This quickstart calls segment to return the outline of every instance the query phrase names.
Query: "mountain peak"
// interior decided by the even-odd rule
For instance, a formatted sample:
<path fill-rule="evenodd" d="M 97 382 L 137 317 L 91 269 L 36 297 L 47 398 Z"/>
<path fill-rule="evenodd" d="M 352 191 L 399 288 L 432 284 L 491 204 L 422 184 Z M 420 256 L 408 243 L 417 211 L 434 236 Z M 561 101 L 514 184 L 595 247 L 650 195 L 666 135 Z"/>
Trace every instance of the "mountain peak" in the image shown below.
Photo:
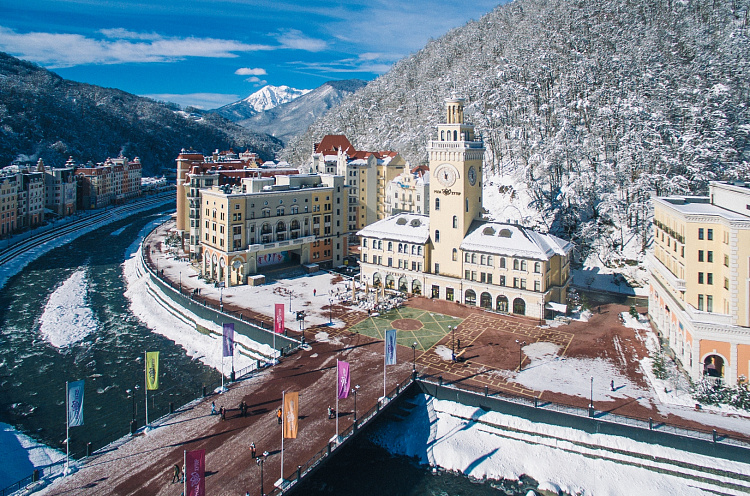
<path fill-rule="evenodd" d="M 284 85 L 279 86 L 267 85 L 239 102 L 224 107 L 229 107 L 241 102 L 255 113 L 266 111 L 284 103 L 289 102 L 311 91 L 307 89 L 297 89 Z"/>

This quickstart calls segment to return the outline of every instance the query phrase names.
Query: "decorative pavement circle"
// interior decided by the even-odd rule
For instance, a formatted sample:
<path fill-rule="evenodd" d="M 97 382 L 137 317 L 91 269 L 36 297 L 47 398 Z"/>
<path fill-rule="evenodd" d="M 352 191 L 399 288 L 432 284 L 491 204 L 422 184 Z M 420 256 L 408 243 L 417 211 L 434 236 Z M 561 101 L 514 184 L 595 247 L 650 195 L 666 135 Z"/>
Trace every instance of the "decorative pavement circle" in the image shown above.
<path fill-rule="evenodd" d="M 402 319 L 393 320 L 390 324 L 394 329 L 406 331 L 415 331 L 420 329 L 425 326 L 420 320 L 409 318 L 400 318 Z"/>

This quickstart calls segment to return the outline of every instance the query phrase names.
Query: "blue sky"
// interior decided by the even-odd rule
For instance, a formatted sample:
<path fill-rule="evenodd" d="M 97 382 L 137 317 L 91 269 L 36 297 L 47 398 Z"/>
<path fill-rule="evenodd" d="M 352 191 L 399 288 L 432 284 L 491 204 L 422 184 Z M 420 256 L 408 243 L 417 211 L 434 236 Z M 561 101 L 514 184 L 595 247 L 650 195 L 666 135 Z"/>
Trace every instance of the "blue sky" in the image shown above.
<path fill-rule="evenodd" d="M 301 89 L 312 89 L 329 80 L 357 78 L 370 80 L 386 72 L 395 61 L 422 48 L 430 38 L 438 38 L 450 29 L 480 17 L 494 8 L 500 0 L 474 0 L 470 2 L 435 0 L 388 1 L 382 0 L 337 2 L 296 0 L 271 2 L 258 0 L 194 1 L 143 0 L 139 2 L 108 0 L 3 0 L 0 9 L 0 50 L 36 63 L 72 80 L 121 89 L 136 94 L 202 108 L 214 108 L 243 98 L 266 84 L 290 86 Z"/>

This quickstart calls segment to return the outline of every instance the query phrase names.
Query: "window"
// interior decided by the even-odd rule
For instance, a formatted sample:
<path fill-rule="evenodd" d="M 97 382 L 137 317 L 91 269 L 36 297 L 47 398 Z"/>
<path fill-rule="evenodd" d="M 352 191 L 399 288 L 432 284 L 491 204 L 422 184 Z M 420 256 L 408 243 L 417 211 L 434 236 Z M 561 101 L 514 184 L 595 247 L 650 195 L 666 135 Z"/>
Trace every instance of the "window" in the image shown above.
<path fill-rule="evenodd" d="M 499 281 L 499 285 L 501 286 L 505 286 L 506 284 L 506 279 L 504 275 L 501 275 Z"/>
<path fill-rule="evenodd" d="M 704 274 L 703 272 L 699 272 L 698 275 L 698 282 L 699 284 L 703 284 L 704 282 Z"/>
<path fill-rule="evenodd" d="M 388 257 L 387 262 L 387 266 L 392 266 L 392 257 Z"/>
<path fill-rule="evenodd" d="M 440 234 L 439 230 L 436 230 L 435 233 L 435 243 L 440 242 Z"/>
<path fill-rule="evenodd" d="M 534 291 L 538 292 L 541 291 L 541 284 L 539 280 L 535 280 L 534 283 Z"/>
<path fill-rule="evenodd" d="M 524 278 L 523 277 L 520 281 L 520 288 L 525 290 L 526 288 L 526 279 Z"/>
<path fill-rule="evenodd" d="M 703 250 L 699 250 L 698 253 L 698 260 L 699 262 L 703 262 L 704 260 L 704 252 Z"/>
<path fill-rule="evenodd" d="M 453 228 L 458 228 L 458 220 L 457 216 L 453 216 Z"/>
<path fill-rule="evenodd" d="M 439 263 L 435 263 L 434 269 L 434 273 L 437 274 L 439 274 Z M 434 289 L 434 286 L 433 287 Z"/>
<path fill-rule="evenodd" d="M 713 261 L 713 251 L 707 251 L 707 261 L 708 263 L 712 263 Z"/>
<path fill-rule="evenodd" d="M 513 262 L 513 269 L 515 270 L 519 270 L 520 262 L 518 259 L 514 259 Z"/>
<path fill-rule="evenodd" d="M 724 255 L 724 266 L 729 267 L 729 257 L 728 255 Z"/>
<path fill-rule="evenodd" d="M 471 263 L 476 264 L 477 262 L 477 257 L 476 253 L 472 253 L 471 258 Z"/>
<path fill-rule="evenodd" d="M 435 200 L 435 211 L 440 210 L 440 200 L 441 199 L 437 198 Z"/>
<path fill-rule="evenodd" d="M 513 286 L 514 288 L 518 288 L 519 286 L 519 278 L 515 277 L 513 279 Z"/>
<path fill-rule="evenodd" d="M 367 254 L 363 254 L 362 257 L 363 260 L 361 260 L 365 263 L 367 263 L 368 259 L 367 258 Z"/>
<path fill-rule="evenodd" d="M 712 285 L 713 283 L 713 273 L 707 273 L 707 284 Z"/>
<path fill-rule="evenodd" d="M 713 229 L 709 229 L 711 228 L 707 229 L 707 239 L 709 240 L 713 240 Z"/>
<path fill-rule="evenodd" d="M 457 261 L 457 250 L 455 247 L 452 251 L 452 259 L 453 261 Z"/>
<path fill-rule="evenodd" d="M 365 237 L 363 240 L 363 247 L 366 248 L 367 248 L 368 244 L 367 245 L 367 240 Z"/>
<path fill-rule="evenodd" d="M 706 298 L 706 311 L 709 312 L 713 312 L 713 296 L 711 295 L 707 295 Z"/>
<path fill-rule="evenodd" d="M 724 280 L 724 288 L 728 290 L 729 288 L 729 282 L 728 278 L 725 277 Z"/>
<path fill-rule="evenodd" d="M 704 295 L 700 294 L 698 296 L 698 309 L 699 311 L 703 311 L 704 309 Z"/>
<path fill-rule="evenodd" d="M 393 252 L 393 243 L 389 241 L 387 245 L 387 251 Z"/>
<path fill-rule="evenodd" d="M 506 261 L 505 257 L 501 257 L 499 263 L 500 268 L 506 268 Z"/>
<path fill-rule="evenodd" d="M 534 273 L 540 273 L 541 271 L 541 266 L 540 262 L 535 262 L 534 265 Z"/>

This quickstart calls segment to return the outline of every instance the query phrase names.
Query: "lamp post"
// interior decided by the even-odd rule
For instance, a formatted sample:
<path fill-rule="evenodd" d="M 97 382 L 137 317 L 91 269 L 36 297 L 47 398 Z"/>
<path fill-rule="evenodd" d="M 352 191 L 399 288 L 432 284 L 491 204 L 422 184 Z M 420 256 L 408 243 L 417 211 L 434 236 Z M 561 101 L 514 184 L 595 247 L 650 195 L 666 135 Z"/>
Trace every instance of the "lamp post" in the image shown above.
<path fill-rule="evenodd" d="M 358 390 L 360 387 L 359 385 L 355 385 L 352 389 L 351 392 L 353 393 L 354 397 L 354 422 L 356 425 L 357 419 L 357 394 Z"/>
<path fill-rule="evenodd" d="M 219 285 L 220 293 L 220 311 L 223 312 L 223 283 L 221 283 L 220 287 Z"/>
<path fill-rule="evenodd" d="M 518 341 L 520 340 L 516 340 L 516 343 L 519 344 L 519 373 L 522 369 L 522 349 L 526 344 L 526 342 L 525 341 L 521 342 Z"/>
<path fill-rule="evenodd" d="M 333 302 L 332 298 L 329 298 L 329 325 L 332 325 L 332 306 Z"/>
<path fill-rule="evenodd" d="M 448 326 L 449 331 L 452 335 L 452 361 L 455 361 L 455 348 L 454 344 L 455 340 L 454 337 L 455 337 L 454 333 L 454 329 L 452 326 Z"/>
<path fill-rule="evenodd" d="M 256 460 L 257 465 L 259 465 L 261 469 L 261 475 L 260 494 L 261 496 L 265 496 L 263 482 L 264 476 L 264 472 L 263 467 L 265 459 L 269 454 L 268 451 L 264 451 L 261 456 L 259 456 Z"/>
<path fill-rule="evenodd" d="M 181 294 L 181 270 L 179 273 L 179 290 Z"/>
<path fill-rule="evenodd" d="M 415 342 L 412 344 L 413 354 L 413 373 L 415 376 L 416 372 L 416 352 L 417 342 Z"/>
<path fill-rule="evenodd" d="M 594 408 L 593 401 L 593 383 L 594 379 L 592 375 L 590 379 L 591 385 L 590 394 L 589 415 L 591 417 L 593 417 L 593 412 Z"/>

